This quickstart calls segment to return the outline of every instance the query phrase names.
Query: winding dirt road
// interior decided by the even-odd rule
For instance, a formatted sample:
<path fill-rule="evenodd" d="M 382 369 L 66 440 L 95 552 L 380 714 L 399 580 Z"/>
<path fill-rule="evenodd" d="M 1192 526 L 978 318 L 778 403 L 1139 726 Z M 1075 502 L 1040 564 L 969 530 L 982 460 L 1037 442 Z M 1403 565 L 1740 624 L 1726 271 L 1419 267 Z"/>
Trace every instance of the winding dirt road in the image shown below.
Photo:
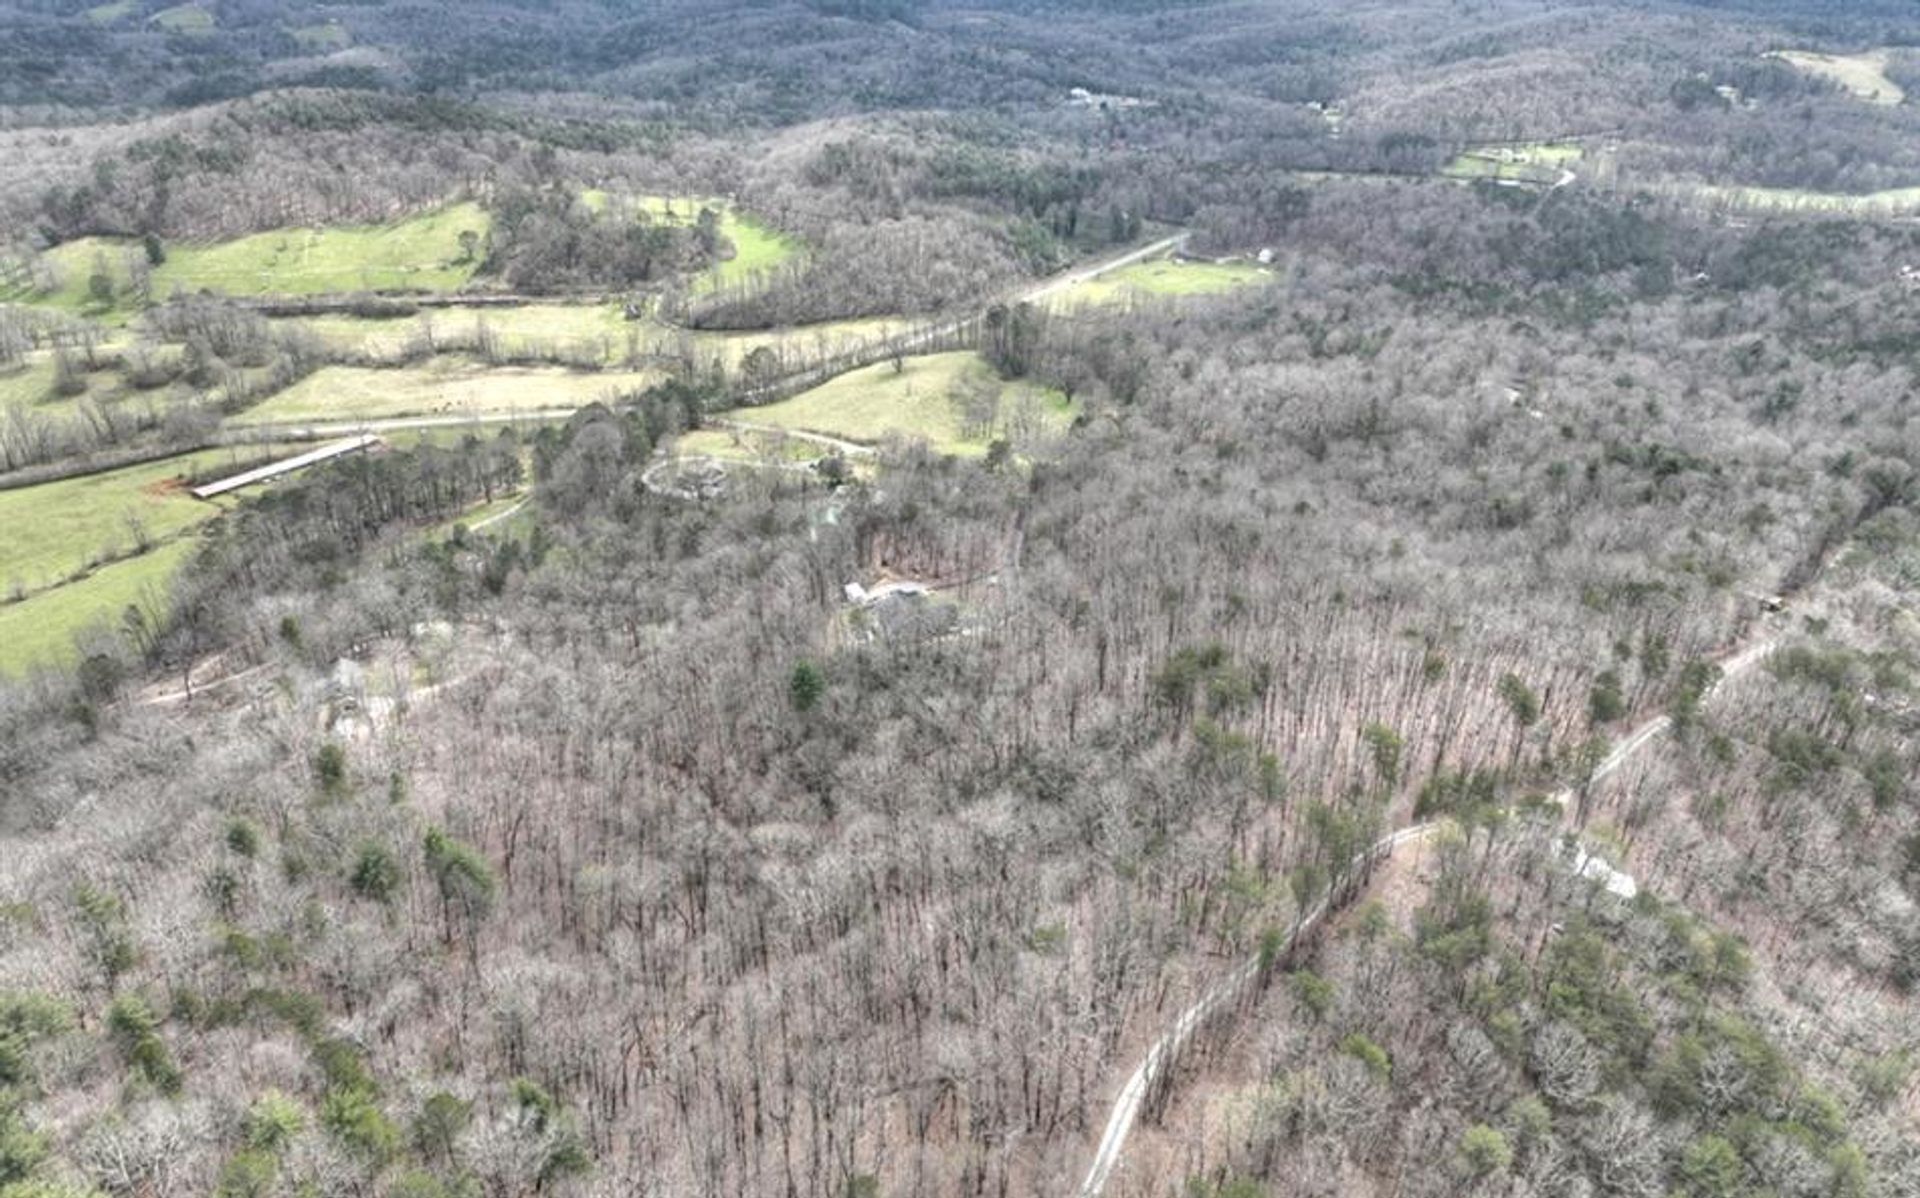
<path fill-rule="evenodd" d="M 709 421 L 713 426 L 724 429 L 782 437 L 814 444 L 850 456 L 871 456 L 877 452 L 872 446 L 825 434 L 774 425 L 761 424 L 727 418 L 719 418 Z"/>
<path fill-rule="evenodd" d="M 1257 954 L 1240 963 L 1186 1008 L 1151 1046 L 1120 1089 L 1087 1174 L 1077 1192 L 1078 1198 L 1099 1198 L 1121 1161 L 1129 1136 L 1154 1085 L 1210 1015 L 1239 996 L 1261 974 L 1264 954 Z M 1642 723 L 1610 752 L 1592 772 L 1589 785 L 1611 775 L 1672 726 L 1670 718 L 1663 715 Z M 1353 859 L 1349 873 L 1354 877 L 1371 864 L 1392 855 L 1401 846 L 1428 838 L 1448 823 L 1443 819 L 1414 824 L 1382 838 Z M 1764 660 L 1775 649 L 1775 641 L 1761 638 L 1721 662 L 1722 677 L 1707 693 L 1709 698 L 1726 681 L 1746 672 Z M 1298 920 L 1280 951 L 1284 952 L 1328 915 L 1335 896 L 1329 892 Z M 1564 809 L 1572 804 L 1576 791 L 1569 786 L 1552 797 L 1556 805 Z M 1357 890 L 1342 897 L 1349 901 L 1361 892 Z"/>
<path fill-rule="evenodd" d="M 511 507 L 481 520 L 469 526 L 469 532 L 481 531 L 516 515 L 527 506 L 531 499 L 531 493 L 523 496 Z"/>

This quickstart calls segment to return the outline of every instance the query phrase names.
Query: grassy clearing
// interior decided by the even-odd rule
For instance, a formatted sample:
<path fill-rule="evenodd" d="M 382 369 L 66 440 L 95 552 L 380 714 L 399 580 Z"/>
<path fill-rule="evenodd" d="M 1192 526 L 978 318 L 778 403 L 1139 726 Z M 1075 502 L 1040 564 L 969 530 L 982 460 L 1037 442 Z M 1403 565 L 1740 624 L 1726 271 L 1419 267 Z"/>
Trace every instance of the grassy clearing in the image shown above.
<path fill-rule="evenodd" d="M 1275 276 L 1271 270 L 1248 262 L 1213 263 L 1162 258 L 1136 263 L 1092 280 L 1081 282 L 1058 293 L 1052 301 L 1066 307 L 1120 303 L 1143 299 L 1189 297 L 1224 293 L 1245 286 L 1272 281 Z"/>
<path fill-rule="evenodd" d="M 1066 427 L 1073 409 L 1060 392 L 1024 381 L 1003 382 L 981 356 L 965 351 L 908 358 L 900 372 L 888 362 L 848 373 L 791 399 L 734 413 L 743 422 L 815 433 L 873 445 L 891 436 L 923 440 L 936 452 L 966 456 L 982 455 L 994 439 L 1004 437 L 1016 442 Z"/>
<path fill-rule="evenodd" d="M 352 43 L 351 35 L 345 27 L 335 21 L 289 28 L 287 32 L 302 48 L 315 51 L 334 51 L 348 48 Z"/>
<path fill-rule="evenodd" d="M 1555 183 L 1585 154 L 1582 146 L 1572 143 L 1546 143 L 1542 142 L 1482 147 L 1462 153 L 1444 168 L 1442 173 L 1450 178 L 1465 180 L 1485 180 L 1546 185 Z"/>
<path fill-rule="evenodd" d="M 36 416 L 73 417 L 83 403 L 90 402 L 106 407 L 134 403 L 163 404 L 168 392 L 160 390 L 143 391 L 130 385 L 121 370 L 107 368 L 84 373 L 85 390 L 75 395 L 59 395 L 54 389 L 56 375 L 54 355 L 49 351 L 35 351 L 21 364 L 0 371 L 0 411 L 17 404 L 23 406 Z M 179 354 L 176 347 L 161 347 L 152 351 L 155 360 L 164 360 Z"/>
<path fill-rule="evenodd" d="M 1785 213 L 1858 217 L 1908 216 L 1920 212 L 1920 186 L 1860 194 L 1827 193 L 1792 189 L 1703 184 L 1692 184 L 1681 188 L 1689 198 L 1714 206 L 1763 213 Z"/>
<path fill-rule="evenodd" d="M 463 202 L 388 225 L 278 230 L 205 245 L 166 245 L 166 261 L 152 271 L 152 296 L 158 300 L 176 292 L 208 291 L 235 296 L 300 295 L 361 291 L 448 291 L 466 284 L 480 263 L 465 259 L 459 236 L 465 231 L 484 237 L 491 219 L 477 204 Z M 137 305 L 129 290 L 129 256 L 144 254 L 139 244 L 120 239 L 82 238 L 47 251 L 61 281 L 53 291 L 20 297 L 90 315 L 124 314 Z M 101 272 L 114 282 L 114 302 L 102 305 L 91 292 L 90 279 Z"/>
<path fill-rule="evenodd" d="M 444 312 L 431 316 L 436 327 L 460 333 L 474 332 L 483 325 L 492 335 L 508 345 L 543 343 L 623 342 L 629 329 L 642 322 L 628 322 L 620 305 L 587 305 L 541 304 L 514 308 Z"/>
<path fill-rule="evenodd" d="M 0 409 L 19 404 L 37 408 L 44 404 L 50 407 L 64 406 L 65 402 L 53 394 L 55 370 L 52 354 L 34 354 L 23 364 L 0 371 Z"/>
<path fill-rule="evenodd" d="M 554 347 L 581 359 L 609 364 L 626 361 L 629 349 L 643 356 L 675 356 L 685 348 L 703 365 L 716 360 L 735 371 L 750 352 L 764 344 L 786 353 L 836 354 L 908 329 L 910 322 L 885 318 L 845 321 L 750 333 L 685 332 L 650 319 L 627 321 L 619 305 L 538 304 L 521 307 L 432 311 L 400 319 L 368 319 L 339 315 L 288 319 L 335 347 L 379 356 L 396 354 L 431 327 L 439 337 L 450 339 L 470 337 L 481 324 L 508 353 Z"/>
<path fill-rule="evenodd" d="M 660 326 L 626 321 L 619 305 L 538 304 L 507 308 L 426 310 L 409 317 L 374 319 L 335 314 L 287 319 L 287 323 L 305 328 L 335 348 L 379 355 L 396 354 L 430 329 L 439 337 L 467 338 L 483 325 L 506 349 L 515 350 L 537 345 L 601 348 L 605 357 L 624 350 L 628 330 L 642 324 L 651 332 L 660 332 Z"/>
<path fill-rule="evenodd" d="M 802 248 L 799 241 L 751 217 L 728 207 L 722 213 L 721 232 L 734 247 L 735 255 L 715 268 L 714 277 L 718 285 L 725 286 L 748 281 L 757 274 L 778 267 L 796 256 Z"/>
<path fill-rule="evenodd" d="M 756 274 L 778 266 L 796 256 L 804 247 L 801 241 L 774 228 L 722 199 L 694 197 L 614 197 L 600 188 L 583 191 L 581 200 L 598 211 L 613 203 L 628 205 L 656 220 L 676 225 L 692 225 L 702 208 L 712 208 L 720 214 L 719 231 L 734 248 L 734 256 L 717 267 L 703 284 L 707 286 L 725 286 L 749 281 Z"/>
<path fill-rule="evenodd" d="M 96 563 L 133 553 L 140 547 L 135 524 L 150 544 L 159 544 L 220 513 L 222 507 L 187 494 L 182 479 L 231 464 L 238 470 L 243 462 L 266 453 L 224 447 L 115 470 L 0 492 L 0 527 L 8 531 L 0 546 L 0 594 L 34 591 L 57 584 Z"/>
<path fill-rule="evenodd" d="M 1791 50 L 1774 52 L 1767 56 L 1781 60 L 1801 70 L 1833 81 L 1861 100 L 1873 104 L 1890 106 L 1902 103 L 1906 97 L 1903 89 L 1885 74 L 1891 58 L 1886 50 L 1880 49 L 1854 55 L 1834 55 L 1808 51 Z"/>
<path fill-rule="evenodd" d="M 872 318 L 833 322 L 757 332 L 689 334 L 693 348 L 703 361 L 720 360 L 728 370 L 737 370 L 749 354 L 763 345 L 787 354 L 810 354 L 826 356 L 849 352 L 871 342 L 880 341 L 910 329 L 913 322 L 891 318 Z"/>
<path fill-rule="evenodd" d="M 291 421 L 347 421 L 423 415 L 502 414 L 537 410 L 573 408 L 647 386 L 658 379 L 650 372 L 578 372 L 556 367 L 490 367 L 460 358 L 439 358 L 417 367 L 385 369 L 334 366 L 325 368 L 234 418 L 234 423 L 251 424 Z"/>
<path fill-rule="evenodd" d="M 696 430 L 685 434 L 678 439 L 675 448 L 680 455 L 746 461 L 781 461 L 801 463 L 815 461 L 832 452 L 820 443 L 758 431 L 715 428 Z M 751 420 L 757 413 L 750 410 L 741 415 Z"/>
<path fill-rule="evenodd" d="M 149 18 L 150 22 L 170 32 L 189 34 L 208 34 L 217 26 L 213 14 L 207 9 L 197 4 L 188 3 L 175 6 L 159 11 Z"/>
<path fill-rule="evenodd" d="M 543 420 L 479 422 L 387 431 L 379 435 L 395 450 L 410 451 L 424 445 L 431 445 L 443 448 L 459 447 L 470 436 L 487 442 L 511 426 L 522 436 L 528 436 L 543 426 L 564 424 L 565 418 Z"/>
<path fill-rule="evenodd" d="M 74 637 L 95 624 L 114 626 L 129 605 L 163 610 L 167 585 L 196 549 L 194 538 L 184 537 L 140 556 L 105 567 L 84 578 L 15 603 L 0 603 L 0 675 L 21 675 L 36 666 L 64 666 L 75 660 Z"/>

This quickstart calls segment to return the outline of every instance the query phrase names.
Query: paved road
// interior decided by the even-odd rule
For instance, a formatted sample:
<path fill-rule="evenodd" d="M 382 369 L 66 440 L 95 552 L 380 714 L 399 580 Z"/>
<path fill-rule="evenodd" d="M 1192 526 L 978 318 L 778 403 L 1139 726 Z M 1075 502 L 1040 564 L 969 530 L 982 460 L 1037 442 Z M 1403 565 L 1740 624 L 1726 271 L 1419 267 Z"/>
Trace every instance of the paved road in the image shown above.
<path fill-rule="evenodd" d="M 1088 1172 L 1077 1193 L 1078 1198 L 1098 1198 L 1121 1161 L 1125 1146 L 1147 1097 L 1160 1074 L 1167 1069 L 1208 1016 L 1237 997 L 1261 973 L 1262 957 L 1257 954 L 1241 963 L 1219 980 L 1178 1016 L 1172 1025 L 1151 1045 L 1118 1094 Z M 1597 782 L 1618 769 L 1670 727 L 1669 717 L 1659 716 L 1639 726 L 1596 767 L 1591 780 Z M 1449 822 L 1437 819 L 1408 827 L 1384 837 L 1352 860 L 1350 877 L 1404 845 L 1425 839 Z M 1745 672 L 1766 658 L 1776 645 L 1770 640 L 1759 640 L 1722 662 L 1722 682 Z M 1328 915 L 1332 896 L 1325 896 L 1301 917 L 1281 948 L 1282 952 Z M 1564 809 L 1572 803 L 1576 791 L 1568 787 L 1553 797 L 1556 804 Z"/>

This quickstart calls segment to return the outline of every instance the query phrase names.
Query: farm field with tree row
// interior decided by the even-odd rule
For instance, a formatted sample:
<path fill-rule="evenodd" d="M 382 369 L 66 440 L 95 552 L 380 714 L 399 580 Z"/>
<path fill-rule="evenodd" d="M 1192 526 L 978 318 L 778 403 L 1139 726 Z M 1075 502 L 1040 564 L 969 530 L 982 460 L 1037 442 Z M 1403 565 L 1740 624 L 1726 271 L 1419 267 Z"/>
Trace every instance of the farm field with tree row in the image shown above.
<path fill-rule="evenodd" d="M 100 562 L 134 554 L 219 513 L 217 509 L 186 496 L 185 479 L 244 461 L 240 451 L 214 450 L 0 493 L 0 521 L 10 532 L 0 551 L 0 577 L 11 591 L 40 590 Z"/>
<path fill-rule="evenodd" d="M 239 471 L 290 449 L 263 444 L 209 450 L 0 491 L 0 526 L 8 529 L 0 557 L 0 676 L 17 675 L 36 665 L 72 660 L 74 636 L 102 622 L 117 623 L 131 605 L 161 617 L 172 576 L 190 557 L 195 529 L 232 507 L 229 502 L 198 500 L 188 493 L 192 482 Z"/>
<path fill-rule="evenodd" d="M 1832 80 L 1860 99 L 1876 104 L 1898 105 L 1907 98 L 1904 89 L 1887 76 L 1891 56 L 1887 50 L 1876 50 L 1857 55 L 1836 55 L 1805 51 L 1788 50 L 1776 53 L 1778 58 L 1800 69 Z"/>
<path fill-rule="evenodd" d="M 1206 296 L 1272 280 L 1275 272 L 1256 263 L 1235 261 L 1221 262 L 1189 261 L 1176 258 L 1159 258 L 1136 264 L 1096 279 L 1078 283 L 1050 297 L 1048 303 L 1069 308 L 1086 304 L 1107 304 L 1137 299 L 1151 302 L 1167 297 Z"/>
<path fill-rule="evenodd" d="M 908 330 L 910 322 L 882 318 L 831 322 L 763 331 L 727 333 L 685 330 L 650 318 L 629 319 L 618 304 L 530 304 L 499 308 L 421 312 L 405 316 L 374 318 L 341 315 L 290 317 L 276 321 L 277 326 L 313 333 L 333 349 L 389 361 L 427 343 L 486 348 L 506 358 L 535 358 L 548 355 L 591 366 L 608 366 L 641 359 L 685 358 L 703 366 L 715 362 L 737 371 L 748 355 L 763 345 L 778 353 L 839 354 Z"/>
<path fill-rule="evenodd" d="M 780 232 L 727 201 L 710 198 L 618 195 L 599 189 L 588 189 L 582 193 L 582 200 L 597 211 L 637 211 L 658 222 L 678 226 L 696 225 L 703 209 L 716 213 L 715 232 L 731 246 L 731 254 L 716 266 L 711 280 L 702 281 L 714 286 L 734 285 L 751 282 L 755 276 L 781 266 L 803 251 L 802 243 L 795 237 Z"/>
<path fill-rule="evenodd" d="M 1585 148 L 1578 144 L 1545 142 L 1479 147 L 1462 154 L 1447 165 L 1444 173 L 1451 177 L 1468 181 L 1479 180 L 1546 185 L 1561 183 L 1585 157 Z"/>
<path fill-rule="evenodd" d="M 206 244 L 175 244 L 96 238 L 65 242 L 46 253 L 35 270 L 43 276 L 12 296 L 92 314 L 113 313 L 177 294 L 207 292 L 236 297 L 390 291 L 438 291 L 459 289 L 473 277 L 490 221 L 479 206 L 466 202 L 379 227 L 277 229 L 229 241 Z"/>
<path fill-rule="evenodd" d="M 452 357 L 439 357 L 422 368 L 371 369 L 342 366 L 327 366 L 236 417 L 238 423 L 338 422 L 421 415 L 495 415 L 579 407 L 642 388 L 657 376 L 629 371 L 580 372 L 558 367 L 496 367 Z"/>
<path fill-rule="evenodd" d="M 1072 405 L 1060 390 L 998 379 L 991 365 L 977 354 L 959 352 L 903 359 L 854 370 L 793 398 L 766 405 L 737 409 L 739 422 L 835 437 L 870 446 L 894 437 L 925 442 L 934 452 L 973 456 L 985 454 L 994 441 L 1029 441 L 1061 432 L 1072 415 Z"/>
<path fill-rule="evenodd" d="M 171 580 L 190 560 L 196 547 L 190 538 L 179 538 L 133 557 L 116 560 L 64 585 L 0 604 L 0 677 L 17 676 L 35 669 L 72 666 L 79 657 L 78 637 L 98 629 L 110 638 L 125 630 L 124 616 L 130 609 L 141 613 L 143 621 L 163 622 L 167 613 L 167 596 Z"/>

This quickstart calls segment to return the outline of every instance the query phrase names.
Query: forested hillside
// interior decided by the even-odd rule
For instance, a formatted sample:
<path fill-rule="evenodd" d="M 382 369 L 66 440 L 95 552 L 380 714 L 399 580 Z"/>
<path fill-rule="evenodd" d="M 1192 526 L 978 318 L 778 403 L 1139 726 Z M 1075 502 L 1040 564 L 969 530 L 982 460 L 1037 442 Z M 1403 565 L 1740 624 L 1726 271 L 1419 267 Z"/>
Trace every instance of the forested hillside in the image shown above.
<path fill-rule="evenodd" d="M 1912 419 L 1920 360 L 1920 13 L 1895 0 L 1588 3 L 1279 0 L 341 3 L 0 0 L 0 905 L 0 1198 L 698 1196 L 1894 1198 L 1920 1194 L 1919 444 Z"/>

